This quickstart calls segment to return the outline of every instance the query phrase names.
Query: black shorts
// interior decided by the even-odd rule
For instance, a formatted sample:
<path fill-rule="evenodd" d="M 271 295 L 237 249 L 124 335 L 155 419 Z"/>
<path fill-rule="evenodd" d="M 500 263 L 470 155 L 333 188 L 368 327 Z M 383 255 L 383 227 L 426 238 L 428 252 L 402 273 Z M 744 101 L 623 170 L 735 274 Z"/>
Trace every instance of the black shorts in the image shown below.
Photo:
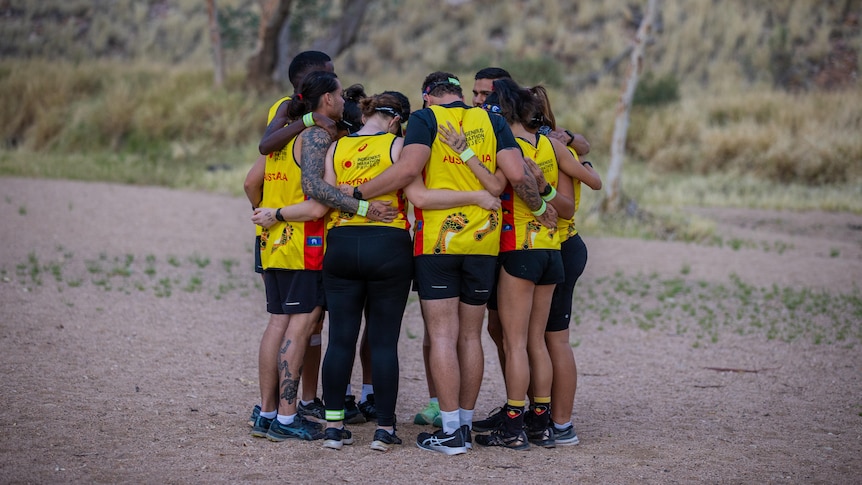
<path fill-rule="evenodd" d="M 578 279 L 582 274 L 585 268 L 587 260 L 587 249 L 580 235 L 575 235 L 562 243 L 561 252 L 565 275 L 565 282 L 557 285 L 554 292 L 547 324 L 546 331 L 548 332 L 565 330 L 569 328 L 571 318 L 573 294 L 574 287 Z"/>
<path fill-rule="evenodd" d="M 255 237 L 254 253 L 254 257 L 255 273 L 263 273 L 264 271 L 262 265 L 260 247 L 260 235 Z"/>
<path fill-rule="evenodd" d="M 322 280 L 322 271 L 316 270 L 284 270 L 272 269 L 263 271 L 267 305 L 267 311 L 272 314 L 298 314 L 311 313 L 317 306 L 324 307 L 325 301 Z"/>
<path fill-rule="evenodd" d="M 458 297 L 461 302 L 472 305 L 482 305 L 486 303 L 490 295 L 494 280 L 496 260 L 496 256 L 476 255 L 422 255 L 414 258 L 415 280 L 420 299 L 425 300 L 434 300 Z"/>
<path fill-rule="evenodd" d="M 500 253 L 495 272 L 495 282 L 488 303 L 488 309 L 498 311 L 497 292 L 497 285 L 501 268 L 505 268 L 507 273 L 518 278 L 530 280 L 537 285 L 544 285 L 564 282 L 564 275 L 562 259 L 557 250 L 514 250 Z"/>
<path fill-rule="evenodd" d="M 537 285 L 546 285 L 562 283 L 565 278 L 562 259 L 559 250 L 534 249 L 532 250 L 519 250 L 503 252 L 498 256 L 501 266 L 509 275 L 530 281 Z"/>

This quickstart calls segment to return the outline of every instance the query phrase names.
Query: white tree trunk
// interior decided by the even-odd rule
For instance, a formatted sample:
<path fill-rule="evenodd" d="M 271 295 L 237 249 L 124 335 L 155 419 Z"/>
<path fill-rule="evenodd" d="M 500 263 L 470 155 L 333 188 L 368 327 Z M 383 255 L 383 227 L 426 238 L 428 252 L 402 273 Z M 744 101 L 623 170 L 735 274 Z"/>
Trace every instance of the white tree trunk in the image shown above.
<path fill-rule="evenodd" d="M 623 208 L 622 173 L 625 151 L 625 145 L 629 123 L 629 114 L 632 101 L 643 65 L 643 54 L 655 16 L 658 0 L 648 0 L 647 8 L 633 42 L 633 48 L 630 55 L 631 63 L 625 87 L 617 105 L 615 122 L 610 151 L 610 165 L 608 171 L 606 189 L 602 210 L 604 212 L 617 212 Z"/>
<path fill-rule="evenodd" d="M 218 13 L 215 0 L 207 0 L 207 4 L 209 15 L 209 26 L 214 66 L 214 83 L 216 87 L 222 87 L 224 83 L 225 72 L 223 51 L 222 47 L 218 22 Z"/>

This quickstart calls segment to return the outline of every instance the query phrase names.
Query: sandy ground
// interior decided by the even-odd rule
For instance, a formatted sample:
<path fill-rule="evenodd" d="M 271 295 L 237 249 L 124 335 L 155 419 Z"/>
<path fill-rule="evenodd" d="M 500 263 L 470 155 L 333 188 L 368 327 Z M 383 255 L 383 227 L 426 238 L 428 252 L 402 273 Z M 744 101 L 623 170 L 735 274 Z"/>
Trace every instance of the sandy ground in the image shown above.
<path fill-rule="evenodd" d="M 463 456 L 448 457 L 418 449 L 413 442 L 423 427 L 412 424 L 412 417 L 427 401 L 421 353 L 422 321 L 415 301 L 407 307 L 400 343 L 401 385 L 397 410 L 404 445 L 386 454 L 369 449 L 374 424 L 352 426 L 357 443 L 340 451 L 322 449 L 319 442 L 273 442 L 251 438 L 246 420 L 257 399 L 257 346 L 267 318 L 260 279 L 251 271 L 252 228 L 248 203 L 240 198 L 153 188 L 77 182 L 0 178 L 0 333 L 3 385 L 0 389 L 0 483 L 176 483 L 237 482 L 330 483 L 346 482 L 577 483 L 862 483 L 862 317 L 857 306 L 844 306 L 849 338 L 818 341 L 808 333 L 797 339 L 768 338 L 761 332 L 743 334 L 723 326 L 709 339 L 672 329 L 694 324 L 681 315 L 652 327 L 637 324 L 638 307 L 625 290 L 615 293 L 614 306 L 594 306 L 586 295 L 626 282 L 682 280 L 694 284 L 728 284 L 734 277 L 756 288 L 792 288 L 858 299 L 862 267 L 862 216 L 847 214 L 691 209 L 715 221 L 726 244 L 710 245 L 584 237 L 591 253 L 587 270 L 577 288 L 580 322 L 571 329 L 580 376 L 574 419 L 582 444 L 578 446 L 522 451 L 477 448 Z M 486 373 L 476 412 L 481 416 L 500 403 L 505 391 L 491 341 L 485 340 Z M 721 308 L 720 297 L 703 304 Z M 353 385 L 361 383 L 355 369 Z"/>

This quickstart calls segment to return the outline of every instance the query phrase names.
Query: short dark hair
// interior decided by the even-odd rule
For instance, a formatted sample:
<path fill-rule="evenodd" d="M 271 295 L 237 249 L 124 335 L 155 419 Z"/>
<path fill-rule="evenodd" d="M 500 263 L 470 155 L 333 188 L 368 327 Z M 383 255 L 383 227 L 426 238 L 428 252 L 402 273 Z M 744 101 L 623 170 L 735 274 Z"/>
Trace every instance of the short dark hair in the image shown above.
<path fill-rule="evenodd" d="M 326 64 L 332 62 L 331 57 L 322 51 L 303 51 L 296 55 L 291 62 L 288 68 L 288 77 L 295 90 L 297 90 L 303 79 L 307 74 L 313 71 L 324 70 Z"/>
<path fill-rule="evenodd" d="M 453 74 L 446 72 L 438 71 L 428 75 L 425 79 L 422 85 L 422 92 L 429 95 L 438 96 L 445 94 L 456 94 L 463 97 L 463 94 L 459 79 Z"/>
<path fill-rule="evenodd" d="M 480 70 L 476 73 L 474 78 L 475 80 L 484 79 L 489 79 L 493 80 L 507 78 L 512 78 L 509 72 L 502 68 L 496 67 L 488 67 Z"/>

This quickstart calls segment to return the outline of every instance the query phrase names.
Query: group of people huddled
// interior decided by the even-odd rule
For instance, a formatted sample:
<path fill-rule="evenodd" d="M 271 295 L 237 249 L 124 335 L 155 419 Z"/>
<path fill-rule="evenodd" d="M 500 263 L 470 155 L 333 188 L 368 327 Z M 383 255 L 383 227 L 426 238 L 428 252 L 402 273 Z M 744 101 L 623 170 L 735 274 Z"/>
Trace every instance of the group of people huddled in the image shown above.
<path fill-rule="evenodd" d="M 423 351 L 430 401 L 413 422 L 439 429 L 417 435 L 417 447 L 450 455 L 465 453 L 474 444 L 519 449 L 579 444 L 571 419 L 577 380 L 576 364 L 568 338 L 574 285 L 586 265 L 587 250 L 573 224 L 582 183 L 600 190 L 602 180 L 589 162 L 579 160 L 590 148 L 583 136 L 558 128 L 543 87 L 522 88 L 502 68 L 485 68 L 475 75 L 472 106 L 465 104 L 460 80 L 450 72 L 431 72 L 422 83 L 423 109 L 411 112 L 408 97 L 392 90 L 369 96 L 359 84 L 343 89 L 327 54 L 308 50 L 295 57 L 288 71 L 295 93 L 276 102 L 269 111 L 269 123 L 260 144 L 261 155 L 248 174 L 244 188 L 255 210 L 257 271 L 262 273 L 270 318 L 259 347 L 260 402 L 251 414 L 252 436 L 278 441 L 289 439 L 323 440 L 323 447 L 337 449 L 354 442 L 345 424 L 377 422 L 371 448 L 384 452 L 403 442 L 396 434 L 395 412 L 399 380 L 398 339 L 410 290 L 418 292 L 425 329 Z M 506 403 L 483 420 L 472 421 L 485 366 L 481 338 L 487 308 L 489 333 L 497 347 L 506 386 Z M 349 383 L 358 344 L 364 384 L 358 403 Z M 324 312 L 328 312 L 328 340 L 321 368 L 321 334 Z M 322 383 L 322 401 L 317 397 L 318 369 Z M 407 206 L 413 205 L 412 228 Z"/>

